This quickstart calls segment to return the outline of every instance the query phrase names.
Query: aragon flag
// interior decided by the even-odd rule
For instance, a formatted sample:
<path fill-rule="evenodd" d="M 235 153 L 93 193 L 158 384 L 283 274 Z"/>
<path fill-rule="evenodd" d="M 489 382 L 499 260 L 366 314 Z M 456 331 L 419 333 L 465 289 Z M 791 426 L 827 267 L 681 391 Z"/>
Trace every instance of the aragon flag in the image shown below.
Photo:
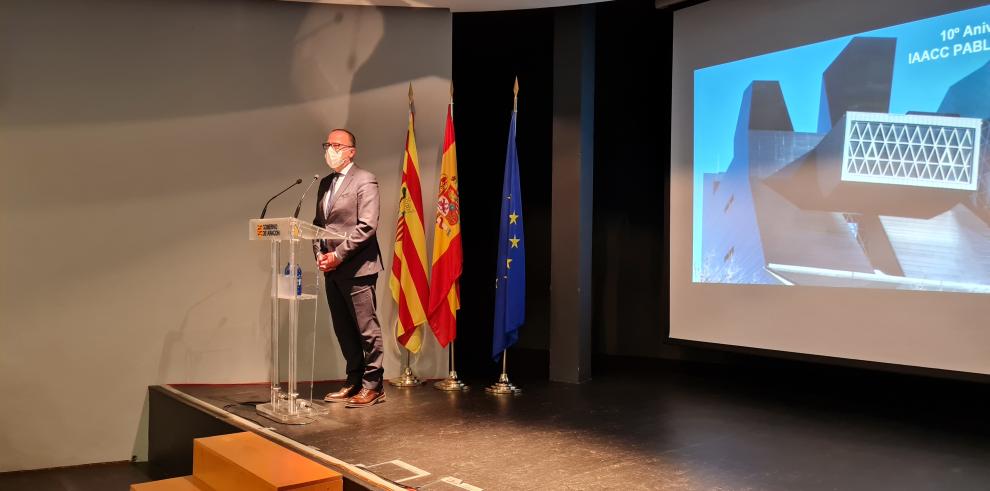
<path fill-rule="evenodd" d="M 423 209 L 418 158 L 414 130 L 414 114 L 410 106 L 405 151 L 403 160 L 401 188 L 393 258 L 389 283 L 393 299 L 397 302 L 398 320 L 396 328 L 396 337 L 401 344 L 411 352 L 416 353 L 420 350 L 422 342 L 422 330 L 418 328 L 426 321 L 425 308 L 428 300 L 429 290 L 425 267 L 425 235 L 423 219 Z M 412 101 L 412 89 L 410 84 L 410 105 Z"/>
<path fill-rule="evenodd" d="M 443 143 L 443 151 L 437 203 L 432 259 L 432 266 L 428 315 L 430 325 L 441 347 L 445 347 L 456 338 L 456 317 L 460 306 L 459 291 L 459 281 L 462 271 L 463 254 L 462 253 L 460 212 L 455 140 L 451 101 L 448 106 Z"/>

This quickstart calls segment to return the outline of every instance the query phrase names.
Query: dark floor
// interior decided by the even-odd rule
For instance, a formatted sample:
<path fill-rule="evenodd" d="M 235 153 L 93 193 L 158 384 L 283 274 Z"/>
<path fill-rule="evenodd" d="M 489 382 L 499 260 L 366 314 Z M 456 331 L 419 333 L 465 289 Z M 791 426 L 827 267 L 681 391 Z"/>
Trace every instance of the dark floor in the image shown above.
<path fill-rule="evenodd" d="M 0 474 L 0 490 L 7 491 L 101 491 L 128 490 L 131 484 L 149 481 L 144 465 L 123 462 L 51 469 L 5 473 Z"/>
<path fill-rule="evenodd" d="M 632 374 L 612 373 L 582 385 L 536 382 L 520 383 L 526 393 L 518 397 L 492 396 L 477 388 L 465 393 L 446 393 L 427 387 L 408 389 L 388 388 L 388 402 L 364 410 L 332 405 L 330 415 L 306 426 L 283 426 L 258 416 L 250 406 L 233 406 L 232 411 L 350 463 L 363 464 L 394 480 L 410 475 L 401 462 L 431 473 L 403 484 L 419 486 L 449 475 L 481 489 L 582 489 L 953 490 L 990 490 L 990 420 L 986 416 L 986 385 L 883 374 L 861 377 L 859 372 L 830 371 L 827 375 L 798 376 L 752 370 L 674 368 Z M 185 392 L 219 407 L 265 398 L 264 387 L 180 387 Z"/>
<path fill-rule="evenodd" d="M 388 402 L 366 409 L 349 409 L 333 404 L 330 415 L 308 426 L 283 426 L 258 416 L 249 406 L 234 406 L 230 410 L 348 462 L 366 465 L 388 478 L 401 479 L 411 474 L 400 465 L 407 464 L 431 474 L 403 483 L 425 489 L 455 489 L 436 482 L 447 475 L 484 489 L 525 489 L 920 490 L 990 490 L 990 418 L 986 418 L 989 385 L 835 368 L 801 370 L 799 365 L 776 365 L 761 368 L 705 367 L 671 364 L 613 371 L 581 386 L 535 381 L 518 381 L 526 393 L 516 397 L 488 396 L 479 386 L 467 393 L 446 393 L 430 388 L 388 389 Z M 126 490 L 129 484 L 148 480 L 143 466 L 121 463 L 60 469 L 0 474 L 0 490 L 80 491 Z M 179 389 L 220 407 L 265 398 L 263 387 L 200 386 Z"/>

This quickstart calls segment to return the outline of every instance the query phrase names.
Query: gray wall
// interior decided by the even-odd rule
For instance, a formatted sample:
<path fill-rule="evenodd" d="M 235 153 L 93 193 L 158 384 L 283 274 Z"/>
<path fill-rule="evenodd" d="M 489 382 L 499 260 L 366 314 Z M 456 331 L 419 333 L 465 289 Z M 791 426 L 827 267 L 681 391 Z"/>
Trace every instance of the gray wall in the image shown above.
<path fill-rule="evenodd" d="M 447 10 L 338 6 L 266 1 L 162 0 L 22 1 L 0 3 L 0 226 L 7 238 L 0 246 L 0 444 L 0 471 L 122 460 L 146 456 L 146 385 L 187 382 L 220 383 L 263 381 L 267 378 L 267 247 L 247 240 L 247 219 L 256 216 L 267 198 L 296 178 L 326 172 L 319 145 L 329 127 L 349 127 L 359 136 L 358 164 L 378 174 L 383 198 L 379 237 L 386 263 L 390 262 L 406 123 L 406 84 L 414 82 L 425 202 L 431 212 L 451 67 L 451 21 Z M 343 367 L 323 311 L 317 345 L 317 379 L 342 379 Z M 379 312 L 386 331 L 386 378 L 397 374 L 399 361 L 393 335 L 394 311 L 384 274 L 379 280 Z M 413 365 L 420 376 L 437 377 L 446 373 L 446 355 L 427 332 L 425 349 Z M 301 188 L 272 204 L 270 215 L 289 215 Z M 312 195 L 303 206 L 308 219 L 314 208 Z"/>

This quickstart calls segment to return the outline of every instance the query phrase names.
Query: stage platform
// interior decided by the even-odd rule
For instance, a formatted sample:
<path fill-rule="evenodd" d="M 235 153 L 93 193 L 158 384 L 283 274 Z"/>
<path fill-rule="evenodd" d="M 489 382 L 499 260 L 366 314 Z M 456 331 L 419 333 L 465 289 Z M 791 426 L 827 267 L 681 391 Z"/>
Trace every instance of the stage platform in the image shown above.
<path fill-rule="evenodd" d="M 329 414 L 306 426 L 281 425 L 258 415 L 252 407 L 240 403 L 265 399 L 265 386 L 152 386 L 151 463 L 159 478 L 170 472 L 166 447 L 181 447 L 191 425 L 195 436 L 249 430 L 290 446 L 344 474 L 346 489 L 468 489 L 540 490 L 553 489 L 799 489 L 803 490 L 862 489 L 985 489 L 990 480 L 990 424 L 976 402 L 988 394 L 986 385 L 883 374 L 861 377 L 856 370 L 841 376 L 792 376 L 765 372 L 666 364 L 656 368 L 616 371 L 579 385 L 513 379 L 525 392 L 517 397 L 486 394 L 480 380 L 468 380 L 473 390 L 460 393 L 443 392 L 428 386 L 402 389 L 387 387 L 388 401 L 369 408 L 351 409 L 333 403 Z M 319 385 L 318 394 L 337 389 L 339 383 Z M 214 421 L 197 421 L 190 411 Z"/>

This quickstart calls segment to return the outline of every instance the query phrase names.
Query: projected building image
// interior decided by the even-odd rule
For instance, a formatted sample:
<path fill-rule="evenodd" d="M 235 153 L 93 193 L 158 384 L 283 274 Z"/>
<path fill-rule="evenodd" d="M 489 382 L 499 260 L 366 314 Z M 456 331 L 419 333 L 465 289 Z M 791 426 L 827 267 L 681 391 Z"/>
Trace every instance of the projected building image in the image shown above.
<path fill-rule="evenodd" d="M 859 287 L 990 293 L 990 105 L 986 89 L 990 84 L 990 60 L 952 82 L 935 107 L 930 101 L 913 110 L 892 112 L 891 92 L 901 80 L 895 76 L 898 37 L 851 37 L 822 72 L 816 129 L 797 132 L 779 80 L 750 80 L 743 93 L 731 145 L 731 160 L 722 170 L 698 161 L 707 134 L 696 129 L 695 245 L 694 282 Z M 706 124 L 706 114 L 696 111 L 696 127 Z"/>

